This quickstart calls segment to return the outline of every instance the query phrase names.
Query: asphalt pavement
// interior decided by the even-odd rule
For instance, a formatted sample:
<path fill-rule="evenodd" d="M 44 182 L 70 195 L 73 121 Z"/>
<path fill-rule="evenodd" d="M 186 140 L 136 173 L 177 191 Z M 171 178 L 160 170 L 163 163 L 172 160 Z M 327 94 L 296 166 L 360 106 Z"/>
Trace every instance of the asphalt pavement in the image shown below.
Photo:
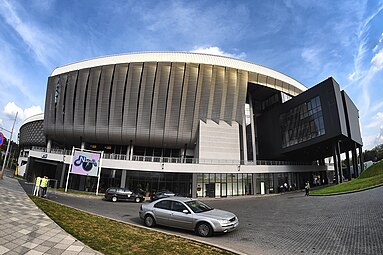
<path fill-rule="evenodd" d="M 240 224 L 237 230 L 226 234 L 221 234 L 208 238 L 197 237 L 193 232 L 184 231 L 170 228 L 157 227 L 160 231 L 181 235 L 187 238 L 192 238 L 238 251 L 247 254 L 383 254 L 383 186 L 370 190 L 338 196 L 324 197 L 305 197 L 303 192 L 286 193 L 281 195 L 264 197 L 260 196 L 253 196 L 213 199 L 207 199 L 206 202 L 213 207 L 233 212 L 239 217 Z M 86 197 L 55 192 L 51 192 L 49 196 L 51 200 L 83 210 L 133 224 L 143 225 L 138 215 L 139 204 L 132 202 L 111 202 L 102 200 L 102 197 Z M 28 191 L 28 184 L 23 185 Z"/>

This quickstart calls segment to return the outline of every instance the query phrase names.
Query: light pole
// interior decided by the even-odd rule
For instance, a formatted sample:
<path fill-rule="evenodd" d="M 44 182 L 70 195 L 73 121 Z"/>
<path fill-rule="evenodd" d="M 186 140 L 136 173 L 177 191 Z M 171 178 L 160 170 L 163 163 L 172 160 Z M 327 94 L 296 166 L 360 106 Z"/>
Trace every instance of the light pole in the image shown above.
<path fill-rule="evenodd" d="M 4 170 L 6 163 L 7 159 L 10 146 L 12 140 L 12 136 L 15 124 L 17 118 L 18 112 L 17 112 L 15 116 L 15 117 L 11 131 L 9 131 L 5 129 L 2 129 L 8 132 L 10 132 L 10 139 L 9 139 L 6 152 L 5 157 L 4 159 L 2 168 L 0 172 L 0 180 L 4 179 L 3 178 Z"/>

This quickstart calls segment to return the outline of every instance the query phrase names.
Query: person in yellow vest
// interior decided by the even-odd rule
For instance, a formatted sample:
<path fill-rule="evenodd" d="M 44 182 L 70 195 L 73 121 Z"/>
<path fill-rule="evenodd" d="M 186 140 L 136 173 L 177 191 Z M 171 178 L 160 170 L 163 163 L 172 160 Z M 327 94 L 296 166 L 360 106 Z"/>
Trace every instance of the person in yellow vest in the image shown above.
<path fill-rule="evenodd" d="M 41 184 L 41 180 L 42 178 L 38 176 L 35 181 L 35 185 L 33 193 L 34 196 L 39 196 L 39 191 L 40 191 L 39 189 Z"/>
<path fill-rule="evenodd" d="M 45 177 L 41 179 L 41 183 L 40 186 L 42 189 L 42 197 L 44 197 L 45 199 L 47 192 L 48 181 L 49 181 L 47 176 L 43 176 Z"/>
<path fill-rule="evenodd" d="M 310 186 L 310 184 L 308 180 L 305 185 L 305 196 L 309 196 Z"/>

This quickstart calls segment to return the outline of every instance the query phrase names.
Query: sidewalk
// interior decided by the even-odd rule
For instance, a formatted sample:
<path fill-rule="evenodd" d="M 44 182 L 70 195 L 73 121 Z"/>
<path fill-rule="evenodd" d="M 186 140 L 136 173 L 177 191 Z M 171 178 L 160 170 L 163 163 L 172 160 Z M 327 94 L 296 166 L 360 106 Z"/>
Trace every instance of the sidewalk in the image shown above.
<path fill-rule="evenodd" d="M 93 250 L 67 233 L 40 210 L 28 197 L 16 179 L 10 178 L 4 175 L 4 179 L 0 181 L 0 255 L 5 254 L 7 255 L 26 254 L 36 255 L 41 254 L 64 254 L 73 255 L 102 254 Z"/>

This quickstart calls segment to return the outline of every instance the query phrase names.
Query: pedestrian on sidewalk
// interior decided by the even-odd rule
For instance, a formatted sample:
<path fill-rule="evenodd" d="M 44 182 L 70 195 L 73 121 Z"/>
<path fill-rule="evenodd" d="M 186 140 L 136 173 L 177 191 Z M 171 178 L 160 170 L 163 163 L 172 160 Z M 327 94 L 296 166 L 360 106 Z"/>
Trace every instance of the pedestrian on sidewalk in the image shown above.
<path fill-rule="evenodd" d="M 43 177 L 45 178 L 42 178 L 40 186 L 42 189 L 42 197 L 45 198 L 46 198 L 47 191 L 48 181 L 48 177 L 46 176 Z"/>
<path fill-rule="evenodd" d="M 305 196 L 309 196 L 310 185 L 311 184 L 307 181 L 305 185 Z"/>
<path fill-rule="evenodd" d="M 42 178 L 38 176 L 39 177 L 36 177 L 34 190 L 33 193 L 34 196 L 39 196 L 41 181 Z"/>

